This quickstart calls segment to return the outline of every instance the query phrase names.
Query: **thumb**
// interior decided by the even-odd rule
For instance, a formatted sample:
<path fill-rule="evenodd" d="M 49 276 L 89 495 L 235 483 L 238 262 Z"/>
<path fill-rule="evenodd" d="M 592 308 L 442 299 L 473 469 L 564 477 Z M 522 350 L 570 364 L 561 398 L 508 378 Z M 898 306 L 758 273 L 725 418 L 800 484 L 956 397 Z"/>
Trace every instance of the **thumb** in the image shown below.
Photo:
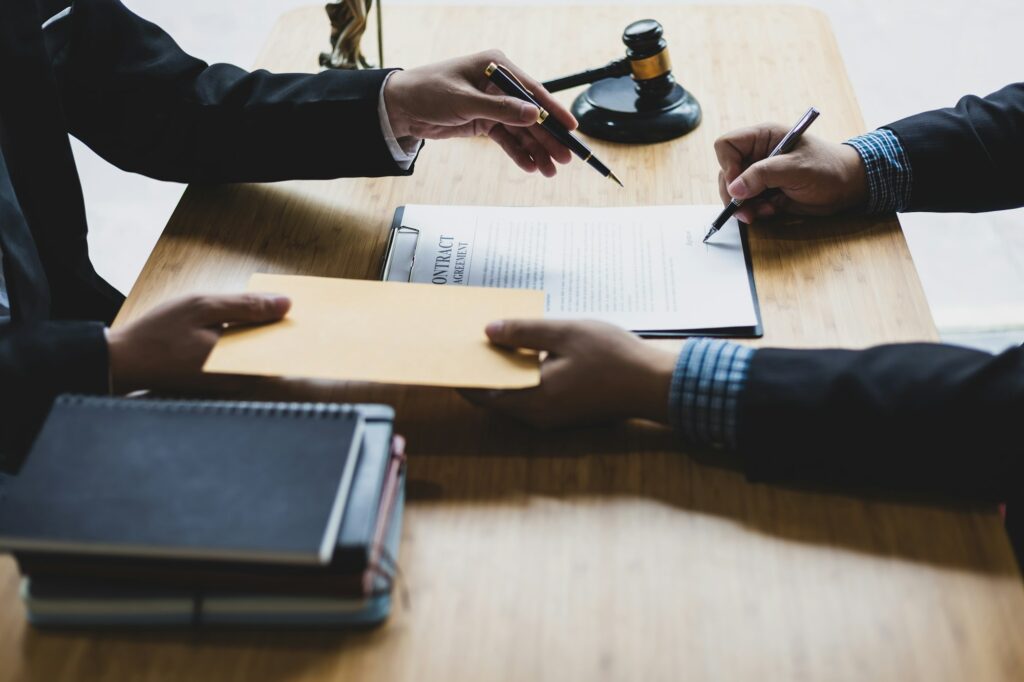
<path fill-rule="evenodd" d="M 790 178 L 795 166 L 792 158 L 782 155 L 764 159 L 753 164 L 728 185 L 727 191 L 734 199 L 749 199 L 759 195 L 768 189 L 781 187 Z"/>
<path fill-rule="evenodd" d="M 197 302 L 195 311 L 200 324 L 204 326 L 212 326 L 224 324 L 250 324 L 271 322 L 281 320 L 291 307 L 291 301 L 288 297 L 272 294 L 261 294 L 247 293 L 239 294 L 204 297 Z"/>
<path fill-rule="evenodd" d="M 494 95 L 479 93 L 470 97 L 466 105 L 466 114 L 473 118 L 482 118 L 513 126 L 528 126 L 537 122 L 540 112 L 536 105 L 514 97 L 503 95 Z"/>
<path fill-rule="evenodd" d="M 511 348 L 522 348 L 536 350 L 544 350 L 558 353 L 566 344 L 569 338 L 569 332 L 566 322 L 536 319 L 538 320 L 508 320 L 492 322 L 484 329 L 488 337 L 495 344 Z"/>

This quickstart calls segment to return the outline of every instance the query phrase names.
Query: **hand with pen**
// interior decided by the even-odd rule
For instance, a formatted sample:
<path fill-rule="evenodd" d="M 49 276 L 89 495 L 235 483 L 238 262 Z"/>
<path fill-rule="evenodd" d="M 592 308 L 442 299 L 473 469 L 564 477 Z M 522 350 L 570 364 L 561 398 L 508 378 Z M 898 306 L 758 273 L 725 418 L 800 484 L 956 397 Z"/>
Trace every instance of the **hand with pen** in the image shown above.
<path fill-rule="evenodd" d="M 732 131 L 716 140 L 714 147 L 721 169 L 719 173 L 719 192 L 724 204 L 736 199 L 744 200 L 743 206 L 736 211 L 736 216 L 747 224 L 780 214 L 827 215 L 864 206 L 868 199 L 866 169 L 858 151 L 849 145 L 830 142 L 808 134 L 803 136 L 788 153 L 767 157 L 789 130 L 788 126 L 766 123 Z"/>
<path fill-rule="evenodd" d="M 486 135 L 493 140 L 526 172 L 539 171 L 549 178 L 556 174 L 556 163 L 567 164 L 573 159 L 571 151 L 536 124 L 541 113 L 536 105 L 501 92 L 484 73 L 490 63 L 497 62 L 509 69 L 532 93 L 550 115 L 555 117 L 569 130 L 575 129 L 577 124 L 570 111 L 551 96 L 542 85 L 517 67 L 501 51 L 493 50 L 394 73 L 384 87 L 384 100 L 394 135 L 399 139 L 440 139 Z"/>

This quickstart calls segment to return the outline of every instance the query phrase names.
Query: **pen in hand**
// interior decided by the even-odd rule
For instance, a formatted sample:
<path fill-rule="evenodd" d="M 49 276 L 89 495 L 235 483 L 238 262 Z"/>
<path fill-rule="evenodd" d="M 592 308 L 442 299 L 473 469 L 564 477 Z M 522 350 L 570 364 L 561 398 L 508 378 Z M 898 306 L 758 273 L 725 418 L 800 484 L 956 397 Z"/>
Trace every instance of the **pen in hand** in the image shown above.
<path fill-rule="evenodd" d="M 548 113 L 532 95 L 507 68 L 491 62 L 485 70 L 485 75 L 500 89 L 509 95 L 534 104 L 540 112 L 537 123 L 560 142 L 574 153 L 579 158 L 603 175 L 623 187 L 623 184 L 606 165 L 602 163 L 582 141 L 554 117 L 550 117 Z"/>
<path fill-rule="evenodd" d="M 782 154 L 788 153 L 797 143 L 805 132 L 821 113 L 816 108 L 811 107 L 766 158 L 770 158 Z M 714 234 L 718 232 L 743 204 L 745 200 L 733 198 L 711 225 L 703 240 L 705 244 Z"/>

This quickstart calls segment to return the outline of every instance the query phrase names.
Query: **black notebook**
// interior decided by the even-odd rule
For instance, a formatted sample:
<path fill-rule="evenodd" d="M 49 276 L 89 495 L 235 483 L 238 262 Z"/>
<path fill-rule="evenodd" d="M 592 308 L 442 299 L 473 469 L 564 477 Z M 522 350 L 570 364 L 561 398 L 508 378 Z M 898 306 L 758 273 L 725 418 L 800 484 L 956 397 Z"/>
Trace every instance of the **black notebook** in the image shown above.
<path fill-rule="evenodd" d="M 48 579 L 105 581 L 120 585 L 135 585 L 147 588 L 165 586 L 177 588 L 286 593 L 310 593 L 358 595 L 365 592 L 365 572 L 373 569 L 375 555 L 380 551 L 378 534 L 389 522 L 394 488 L 405 456 L 400 450 L 393 450 L 393 409 L 385 405 L 360 404 L 352 406 L 363 418 L 363 437 L 332 559 L 328 564 L 314 566 L 246 561 L 203 560 L 18 551 L 15 556 L 23 574 Z"/>
<path fill-rule="evenodd" d="M 0 505 L 0 548 L 12 551 L 76 553 L 176 559 L 205 559 L 319 565 L 331 561 L 362 440 L 362 413 L 347 405 L 129 399 L 104 397 L 61 396 L 55 403 L 20 472 L 7 483 Z"/>

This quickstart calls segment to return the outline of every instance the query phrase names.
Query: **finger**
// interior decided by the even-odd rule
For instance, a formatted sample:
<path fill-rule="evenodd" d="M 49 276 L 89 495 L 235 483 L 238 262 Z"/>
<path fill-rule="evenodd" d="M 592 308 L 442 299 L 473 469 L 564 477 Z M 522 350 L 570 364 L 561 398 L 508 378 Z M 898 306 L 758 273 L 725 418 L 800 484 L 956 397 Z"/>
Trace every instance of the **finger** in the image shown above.
<path fill-rule="evenodd" d="M 714 148 L 720 169 L 720 174 L 725 180 L 726 185 L 737 177 L 742 172 L 745 155 L 742 149 L 748 146 L 745 140 L 730 139 L 726 137 L 720 137 L 714 143 Z"/>
<path fill-rule="evenodd" d="M 442 125 L 418 127 L 413 126 L 410 131 L 411 135 L 418 138 L 436 140 L 456 138 L 473 137 L 487 135 L 495 124 L 492 120 L 477 119 L 460 125 Z"/>
<path fill-rule="evenodd" d="M 748 199 L 758 196 L 767 189 L 783 187 L 792 180 L 799 167 L 798 163 L 789 155 L 780 155 L 759 161 L 750 166 L 728 185 L 727 190 L 730 196 L 739 199 Z"/>
<path fill-rule="evenodd" d="M 507 155 L 523 170 L 528 173 L 533 173 L 538 169 L 537 165 L 528 152 L 508 130 L 502 126 L 496 126 L 489 132 L 489 137 L 501 146 Z"/>
<path fill-rule="evenodd" d="M 729 194 L 727 188 L 727 184 L 723 171 L 719 171 L 718 177 L 719 191 L 720 197 L 723 203 L 727 205 L 731 202 L 732 198 Z"/>
<path fill-rule="evenodd" d="M 463 389 L 459 391 L 463 398 L 472 404 L 478 407 L 499 413 L 535 426 L 546 426 L 545 418 L 550 412 L 546 407 L 545 393 L 543 388 L 539 386 L 531 388 L 514 390 L 497 390 Z"/>
<path fill-rule="evenodd" d="M 832 207 L 828 205 L 823 205 L 819 206 L 808 204 L 799 203 L 784 195 L 773 197 L 772 202 L 776 208 L 778 214 L 786 213 L 796 215 L 819 216 L 831 215 L 835 212 Z"/>
<path fill-rule="evenodd" d="M 531 103 L 505 94 L 493 94 L 467 89 L 462 101 L 462 109 L 461 114 L 465 117 L 471 119 L 483 118 L 510 126 L 523 127 L 533 125 L 538 121 L 540 114 L 538 107 Z"/>
<path fill-rule="evenodd" d="M 771 217 L 787 213 L 801 214 L 810 212 L 802 210 L 802 206 L 781 192 L 768 191 L 758 198 L 745 202 L 742 208 L 737 211 L 736 217 L 740 220 L 749 224 L 758 219 Z"/>
<path fill-rule="evenodd" d="M 509 348 L 520 348 L 551 352 L 557 354 L 564 352 L 571 338 L 572 322 L 536 319 L 535 320 L 519 319 L 495 321 L 486 326 L 485 332 L 492 343 Z"/>
<path fill-rule="evenodd" d="M 804 213 L 799 204 L 780 192 L 775 194 L 768 199 L 768 203 L 772 205 L 775 210 L 775 214 L 796 213 Z"/>
<path fill-rule="evenodd" d="M 788 132 L 784 126 L 772 123 L 765 123 L 732 131 L 718 138 L 713 145 L 720 166 L 725 176 L 727 184 L 732 182 L 747 166 L 768 156 L 773 148 Z"/>
<path fill-rule="evenodd" d="M 514 411 L 516 407 L 521 408 L 523 404 L 530 401 L 538 392 L 538 386 L 525 389 L 509 390 L 465 389 L 460 389 L 459 393 L 468 401 L 480 407 L 488 409 L 499 409 L 503 411 Z"/>
<path fill-rule="evenodd" d="M 247 294 L 203 296 L 194 299 L 191 304 L 198 323 L 203 326 L 212 326 L 226 324 L 249 324 L 270 322 L 281 319 L 291 307 L 291 301 L 287 297 L 271 294 L 246 293 Z"/>
<path fill-rule="evenodd" d="M 536 164 L 541 173 L 546 177 L 552 177 L 557 173 L 557 169 L 549 154 L 542 144 L 527 130 L 516 128 L 512 128 L 508 130 L 512 135 L 530 155 Z"/>
<path fill-rule="evenodd" d="M 541 105 L 547 111 L 570 130 L 574 130 L 578 125 L 577 121 L 568 108 L 553 97 L 542 84 L 512 62 L 503 54 L 495 51 L 492 56 L 497 63 L 509 70 Z"/>
<path fill-rule="evenodd" d="M 768 218 L 777 214 L 778 210 L 776 206 L 769 201 L 765 201 L 758 204 L 755 209 L 757 218 Z"/>
<path fill-rule="evenodd" d="M 758 213 L 758 207 L 762 200 L 753 200 L 744 203 L 744 205 L 735 213 L 735 217 L 740 221 L 748 224 L 752 224 L 756 221 Z"/>
<path fill-rule="evenodd" d="M 551 158 L 561 164 L 568 164 L 572 159 L 572 152 L 552 135 L 548 132 L 539 126 L 533 126 L 526 129 L 544 148 Z"/>

